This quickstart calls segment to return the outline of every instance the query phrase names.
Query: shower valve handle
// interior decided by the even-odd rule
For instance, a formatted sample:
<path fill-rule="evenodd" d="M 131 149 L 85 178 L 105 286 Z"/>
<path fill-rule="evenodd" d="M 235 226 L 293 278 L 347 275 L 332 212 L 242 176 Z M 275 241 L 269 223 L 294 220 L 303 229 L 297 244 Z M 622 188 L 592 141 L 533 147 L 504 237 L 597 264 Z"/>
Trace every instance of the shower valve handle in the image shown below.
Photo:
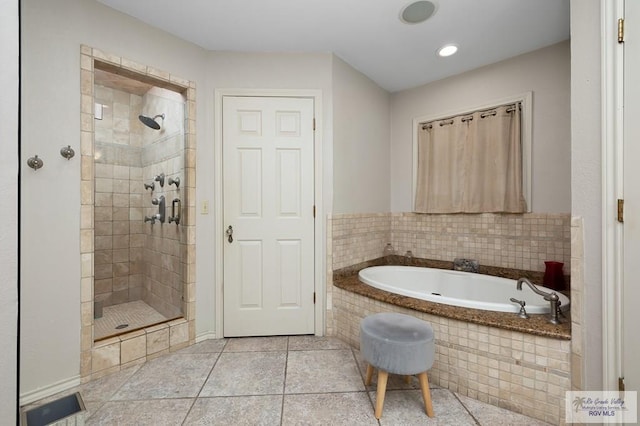
<path fill-rule="evenodd" d="M 228 242 L 231 243 L 233 242 L 233 230 L 232 226 L 229 226 L 225 233 L 228 237 Z"/>

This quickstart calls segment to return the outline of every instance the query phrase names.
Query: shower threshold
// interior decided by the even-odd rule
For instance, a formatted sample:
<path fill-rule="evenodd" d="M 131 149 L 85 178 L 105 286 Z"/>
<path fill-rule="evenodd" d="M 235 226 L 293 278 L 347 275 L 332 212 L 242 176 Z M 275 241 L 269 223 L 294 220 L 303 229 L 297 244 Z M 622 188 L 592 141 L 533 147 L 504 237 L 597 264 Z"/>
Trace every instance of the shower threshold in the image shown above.
<path fill-rule="evenodd" d="M 94 320 L 94 341 L 102 340 L 124 333 L 130 332 L 148 327 L 174 319 L 175 317 L 170 318 L 166 317 L 144 302 L 140 300 L 137 301 L 124 303 L 103 308 L 103 316 Z"/>

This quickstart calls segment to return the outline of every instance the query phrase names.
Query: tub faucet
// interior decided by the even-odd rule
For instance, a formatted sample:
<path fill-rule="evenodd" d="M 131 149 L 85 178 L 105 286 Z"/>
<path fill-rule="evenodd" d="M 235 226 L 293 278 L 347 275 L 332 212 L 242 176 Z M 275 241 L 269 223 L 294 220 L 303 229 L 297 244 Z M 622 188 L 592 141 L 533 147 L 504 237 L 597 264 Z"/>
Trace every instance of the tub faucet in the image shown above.
<path fill-rule="evenodd" d="M 550 302 L 550 315 L 549 322 L 556 325 L 560 324 L 558 317 L 560 311 L 560 307 L 561 303 L 558 295 L 554 292 L 549 293 L 539 290 L 531 281 L 526 278 L 520 278 L 517 282 L 517 290 L 521 291 L 523 282 L 527 284 L 535 293 L 543 297 L 545 300 Z"/>

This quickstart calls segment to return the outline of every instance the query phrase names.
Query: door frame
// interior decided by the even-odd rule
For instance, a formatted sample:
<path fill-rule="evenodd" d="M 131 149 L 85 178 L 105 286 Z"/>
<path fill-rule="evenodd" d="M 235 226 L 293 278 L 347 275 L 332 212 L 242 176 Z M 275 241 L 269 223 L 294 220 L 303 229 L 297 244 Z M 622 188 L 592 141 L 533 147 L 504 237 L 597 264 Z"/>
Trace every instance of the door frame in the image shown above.
<path fill-rule="evenodd" d="M 325 331 L 325 271 L 324 240 L 326 242 L 322 185 L 323 179 L 323 165 L 322 158 L 323 134 L 322 129 L 323 119 L 322 90 L 288 89 L 215 89 L 214 114 L 215 118 L 214 141 L 215 196 L 214 219 L 215 228 L 214 232 L 215 250 L 215 338 L 222 338 L 224 327 L 223 305 L 224 231 L 223 163 L 222 150 L 223 145 L 222 116 L 223 112 L 222 103 L 224 97 L 252 97 L 305 98 L 314 100 L 314 115 L 316 123 L 316 128 L 314 134 L 314 195 L 316 210 L 316 214 L 314 222 L 314 286 L 316 297 L 316 302 L 314 306 L 314 327 L 316 336 L 323 336 Z"/>
<path fill-rule="evenodd" d="M 601 29 L 602 75 L 601 79 L 602 109 L 602 249 L 603 256 L 602 269 L 602 378 L 603 390 L 618 390 L 618 378 L 622 376 L 622 340 L 623 336 L 622 303 L 621 297 L 623 285 L 624 249 L 623 245 L 624 229 L 622 224 L 617 221 L 617 200 L 624 198 L 623 187 L 624 181 L 623 174 L 624 120 L 623 104 L 624 96 L 624 46 L 617 41 L 617 20 L 624 17 L 624 0 L 607 1 L 601 0 Z"/>

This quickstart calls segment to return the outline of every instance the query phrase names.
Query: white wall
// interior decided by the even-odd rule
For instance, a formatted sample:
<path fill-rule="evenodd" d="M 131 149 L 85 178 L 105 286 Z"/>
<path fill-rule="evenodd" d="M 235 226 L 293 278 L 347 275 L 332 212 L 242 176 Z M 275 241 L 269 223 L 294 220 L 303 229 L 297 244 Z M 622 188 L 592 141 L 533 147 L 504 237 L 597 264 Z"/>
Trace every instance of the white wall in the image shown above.
<path fill-rule="evenodd" d="M 197 93 L 197 105 L 206 105 L 205 86 L 206 56 L 202 49 L 152 28 L 93 1 L 81 0 L 63 0 L 55 1 L 23 0 L 22 5 L 22 161 L 37 153 L 44 161 L 44 167 L 36 172 L 24 166 L 22 174 L 21 277 L 21 394 L 59 383 L 63 385 L 79 375 L 80 358 L 80 140 L 80 45 L 84 44 L 137 61 L 194 81 L 204 89 Z M 204 124 L 207 120 L 203 108 L 197 112 L 198 135 L 205 144 L 207 137 Z M 60 147 L 71 145 L 77 156 L 68 161 L 59 154 Z"/>
<path fill-rule="evenodd" d="M 21 394 L 75 378 L 79 372 L 80 340 L 80 267 L 79 244 L 80 212 L 80 163 L 79 159 L 80 99 L 79 51 L 81 43 L 196 81 L 197 93 L 197 212 L 203 200 L 210 201 L 210 212 L 215 212 L 214 127 L 214 89 L 244 88 L 267 89 L 314 89 L 322 91 L 323 103 L 323 204 L 320 218 L 331 212 L 409 210 L 411 205 L 411 119 L 415 116 L 471 105 L 490 99 L 534 89 L 534 103 L 549 110 L 533 117 L 543 117 L 544 126 L 534 124 L 537 163 L 551 156 L 567 163 L 561 172 L 550 166 L 544 181 L 534 184 L 534 203 L 538 202 L 535 190 L 550 181 L 569 199 L 569 161 L 568 132 L 561 123 L 568 120 L 568 90 L 560 82 L 564 77 L 568 86 L 568 45 L 561 45 L 393 96 L 389 106 L 387 93 L 331 54 L 265 54 L 208 52 L 90 0 L 23 0 L 22 158 L 40 154 L 46 165 L 36 172 L 25 167 L 22 178 L 22 217 Z M 196 334 L 215 333 L 215 215 L 197 215 L 196 247 Z M 566 200 L 557 200 L 556 192 L 542 193 L 540 212 L 570 211 Z M 79 155 L 68 162 L 60 156 L 59 148 L 70 144 Z M 530 74 L 531 86 L 514 76 Z M 366 163 L 353 166 L 359 152 Z M 372 145 L 376 148 L 373 155 L 362 149 Z M 392 112 L 390 124 L 382 118 Z M 384 155 L 391 155 L 391 162 L 384 162 Z M 340 191 L 333 200 L 334 187 Z M 0 261 L 16 261 L 10 256 Z M 391 172 L 391 184 L 385 182 Z"/>
<path fill-rule="evenodd" d="M 39 154 L 46 164 L 37 173 L 27 168 L 23 177 L 22 276 L 21 285 L 23 290 L 21 394 L 73 379 L 79 374 L 80 339 L 80 258 L 79 254 L 80 204 L 80 163 L 79 158 L 80 100 L 79 50 L 82 43 L 191 80 L 196 83 L 197 125 L 196 312 L 196 334 L 203 337 L 215 334 L 215 231 L 214 106 L 214 90 L 224 88 L 287 89 L 313 89 L 322 91 L 323 108 L 323 159 L 324 212 L 319 212 L 319 218 L 332 210 L 332 127 L 331 54 L 265 54 L 208 52 L 93 1 L 81 0 L 61 0 L 54 2 L 23 0 L 24 41 L 23 66 L 23 157 Z M 64 160 L 57 151 L 70 143 L 78 155 L 70 161 Z M 201 202 L 209 201 L 210 215 L 200 215 Z"/>
<path fill-rule="evenodd" d="M 18 96 L 18 39 L 19 35 L 18 0 L 0 0 L 0 94 L 0 147 L 0 221 L 0 268 L 2 275 L 0 282 L 0 349 L 0 381 L 2 388 L 0 395 L 0 410 L 2 421 L 8 424 L 16 424 L 17 371 L 17 316 L 18 308 L 17 295 L 18 273 Z"/>
<path fill-rule="evenodd" d="M 601 13 L 599 0 L 571 0 L 571 46 L 572 58 L 571 91 L 572 173 L 571 177 L 572 191 L 572 216 L 582 216 L 584 229 L 584 329 L 586 333 L 583 373 L 585 390 L 602 390 L 602 253 L 601 246 L 602 242 L 601 129 L 601 44 L 600 37 Z"/>
<path fill-rule="evenodd" d="M 332 186 L 332 126 L 331 53 L 290 54 L 223 52 L 210 52 L 208 56 L 207 75 L 207 96 L 213 96 L 216 89 L 226 89 L 287 90 L 291 89 L 306 90 L 320 90 L 322 95 L 322 120 L 317 123 L 318 128 L 322 128 L 323 200 L 323 211 L 318 212 L 318 218 L 323 218 L 327 212 L 331 212 Z M 215 198 L 215 178 L 217 174 L 213 162 L 215 149 L 213 137 L 208 136 L 214 134 L 215 105 L 213 99 L 209 100 L 204 104 L 198 104 L 199 111 L 205 110 L 207 138 L 198 137 L 197 172 L 197 186 L 198 212 L 203 201 L 208 200 L 211 208 L 209 215 L 198 214 L 197 219 L 196 277 L 198 282 L 196 302 L 197 321 L 196 326 L 196 335 L 201 336 L 214 333 L 219 338 L 222 331 L 217 329 L 215 322 L 215 272 L 213 263 L 215 258 L 215 237 L 224 230 L 215 230 L 214 202 Z"/>
<path fill-rule="evenodd" d="M 334 170 L 334 214 L 354 213 L 367 213 L 390 212 L 390 147 L 389 143 L 390 131 L 390 95 L 367 77 L 353 68 L 338 57 L 334 56 L 333 65 L 333 126 L 334 154 L 333 158 Z"/>
<path fill-rule="evenodd" d="M 485 104 L 493 100 L 533 91 L 532 192 L 532 211 L 543 213 L 569 213 L 571 208 L 570 63 L 570 46 L 568 41 L 413 89 L 393 94 L 391 100 L 391 210 L 395 212 L 412 211 L 412 118 L 459 111 Z"/>

